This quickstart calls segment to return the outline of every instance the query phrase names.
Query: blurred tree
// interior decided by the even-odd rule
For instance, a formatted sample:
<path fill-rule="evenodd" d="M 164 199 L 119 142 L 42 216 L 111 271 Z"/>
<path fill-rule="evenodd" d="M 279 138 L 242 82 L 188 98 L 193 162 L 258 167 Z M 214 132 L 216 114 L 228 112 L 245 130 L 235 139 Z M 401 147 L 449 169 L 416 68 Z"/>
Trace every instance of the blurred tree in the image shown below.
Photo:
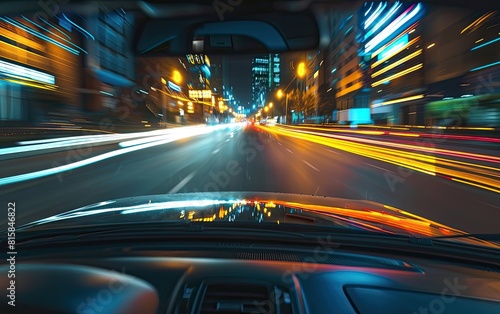
<path fill-rule="evenodd" d="M 290 92 L 289 96 L 289 108 L 297 113 L 299 121 L 301 121 L 301 115 L 303 119 L 309 115 L 313 114 L 316 109 L 316 98 L 312 92 L 301 91 L 300 89 L 295 89 Z"/>

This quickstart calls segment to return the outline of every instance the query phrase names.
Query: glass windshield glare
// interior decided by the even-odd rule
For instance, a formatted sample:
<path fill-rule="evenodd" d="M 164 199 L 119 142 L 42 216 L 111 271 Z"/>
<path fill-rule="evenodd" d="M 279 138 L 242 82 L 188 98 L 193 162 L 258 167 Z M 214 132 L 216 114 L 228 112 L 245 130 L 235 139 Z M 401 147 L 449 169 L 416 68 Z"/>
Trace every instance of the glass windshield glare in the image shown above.
<path fill-rule="evenodd" d="M 0 219 L 20 225 L 51 219 L 72 210 L 85 208 L 85 215 L 67 220 L 75 224 L 88 224 L 118 199 L 156 195 L 176 195 L 180 193 L 207 193 L 213 201 L 228 191 L 243 193 L 253 201 L 248 193 L 275 192 L 274 204 L 289 208 L 301 208 L 327 224 L 368 228 L 374 232 L 415 233 L 423 237 L 497 233 L 500 219 L 500 56 L 500 11 L 481 7 L 446 6 L 423 2 L 353 2 L 348 5 L 312 1 L 308 7 L 280 9 L 232 3 L 229 10 L 194 3 L 191 10 L 173 10 L 169 5 L 131 8 L 99 1 L 76 5 L 59 3 L 51 11 L 41 4 L 0 15 L 0 146 L 2 202 L 9 205 L 9 212 Z M 235 207 L 227 204 L 197 222 L 228 221 L 236 217 Z M 258 222 L 277 210 L 265 204 L 245 212 Z M 287 200 L 287 195 L 318 196 L 299 202 Z M 301 24 L 288 21 L 293 14 L 302 15 Z M 186 217 L 195 209 L 183 208 Z M 335 200 L 335 207 L 323 199 Z"/>

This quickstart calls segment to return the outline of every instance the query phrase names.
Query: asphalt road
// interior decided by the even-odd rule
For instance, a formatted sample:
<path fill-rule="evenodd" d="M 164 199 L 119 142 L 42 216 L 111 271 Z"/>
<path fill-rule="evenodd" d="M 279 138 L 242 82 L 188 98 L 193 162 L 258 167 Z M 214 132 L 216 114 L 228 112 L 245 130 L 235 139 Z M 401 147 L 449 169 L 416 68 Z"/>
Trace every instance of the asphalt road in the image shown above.
<path fill-rule="evenodd" d="M 419 172 L 405 172 L 396 165 L 315 143 L 272 132 L 272 127 L 239 128 L 228 128 L 167 143 L 136 150 L 85 165 L 69 171 L 0 186 L 2 206 L 7 207 L 7 202 L 16 202 L 16 221 L 18 225 L 90 204 L 112 199 L 153 194 L 206 191 L 256 191 L 294 193 L 356 199 L 365 199 L 393 206 L 464 231 L 482 233 L 498 233 L 498 223 L 500 219 L 500 194 Z M 71 152 L 59 152 L 2 161 L 1 178 L 37 171 L 86 159 L 122 149 L 116 144 L 108 144 L 88 151 L 77 159 L 68 157 Z M 6 227 L 6 214 L 0 219 Z"/>

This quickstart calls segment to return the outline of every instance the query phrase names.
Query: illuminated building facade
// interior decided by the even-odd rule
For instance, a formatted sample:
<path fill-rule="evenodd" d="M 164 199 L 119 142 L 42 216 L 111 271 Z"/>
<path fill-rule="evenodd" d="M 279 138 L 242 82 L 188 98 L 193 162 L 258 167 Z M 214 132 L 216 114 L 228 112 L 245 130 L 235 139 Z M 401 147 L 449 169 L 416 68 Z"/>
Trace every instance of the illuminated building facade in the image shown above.
<path fill-rule="evenodd" d="M 111 112 L 131 93 L 126 90 L 134 85 L 134 57 L 129 44 L 132 39 L 133 17 L 122 10 L 110 11 L 97 4 L 88 7 L 88 14 L 84 16 L 61 10 L 55 15 L 49 15 L 41 11 L 30 16 L 0 17 L 0 121 L 24 121 L 30 123 L 46 122 L 50 120 L 49 114 L 56 113 L 68 117 L 76 117 L 79 113 L 92 112 Z"/>
<path fill-rule="evenodd" d="M 187 81 L 187 85 L 189 89 L 198 89 L 202 90 L 204 89 L 211 90 L 211 83 L 212 75 L 210 58 L 206 55 L 202 54 L 186 54 L 187 64 L 189 75 Z"/>
<path fill-rule="evenodd" d="M 85 18 L 84 23 L 86 31 L 84 35 L 84 45 L 88 53 L 85 57 L 85 88 L 83 89 L 85 110 L 89 112 L 115 111 L 116 107 L 130 106 L 130 100 L 131 89 L 134 85 L 135 75 L 135 58 L 130 46 L 133 34 L 134 19 L 132 14 L 127 14 L 123 9 L 117 10 L 109 10 L 96 3 Z"/>
<path fill-rule="evenodd" d="M 475 12 L 464 9 L 451 10 L 445 7 L 431 7 L 423 20 L 423 26 L 427 35 L 427 46 L 434 45 L 430 48 L 425 50 L 425 78 L 428 85 L 427 101 L 425 107 L 425 123 L 429 125 L 440 125 L 494 127 L 500 127 L 500 58 L 498 52 L 500 48 L 500 15 L 498 11 L 486 10 Z M 440 18 L 443 14 L 447 16 L 446 22 Z"/>
<path fill-rule="evenodd" d="M 315 51 L 307 53 L 306 69 L 307 69 L 306 73 L 305 82 L 305 89 L 306 93 L 310 93 L 315 99 L 316 104 L 314 108 L 317 108 L 318 95 L 319 81 L 319 73 L 322 62 L 321 57 L 321 51 Z"/>
<path fill-rule="evenodd" d="M 348 10 L 334 10 L 328 14 L 328 20 L 330 31 L 330 41 L 328 46 L 321 52 L 322 57 L 320 62 L 324 63 L 319 67 L 319 96 L 320 112 L 328 116 L 329 119 L 340 123 L 365 123 L 370 121 L 369 104 L 369 89 L 367 89 L 367 72 L 363 67 L 363 58 L 359 53 L 361 46 L 359 35 L 361 31 L 359 26 L 361 17 L 357 13 L 356 8 Z M 357 111 L 356 120 L 352 120 L 353 115 L 353 111 Z M 359 109 L 364 109 L 363 114 L 359 114 Z"/>
<path fill-rule="evenodd" d="M 79 94 L 75 91 L 81 86 L 82 78 L 80 74 L 82 55 L 87 53 L 81 43 L 83 35 L 78 26 L 82 22 L 69 14 L 49 17 L 45 14 L 36 14 L 32 16 L 0 17 L 0 121 L 2 125 L 21 122 L 36 123 L 50 121 L 48 115 L 53 111 L 82 106 Z"/>
<path fill-rule="evenodd" d="M 265 106 L 268 95 L 275 92 L 279 89 L 281 82 L 281 61 L 279 54 L 269 54 L 252 58 L 252 103 L 258 107 L 263 107 Z"/>
<path fill-rule="evenodd" d="M 368 2 L 358 11 L 360 34 L 362 45 L 360 53 L 363 59 L 363 66 L 366 70 L 371 91 L 371 99 L 372 117 L 377 123 L 398 124 L 417 124 L 417 110 L 414 104 L 421 104 L 425 91 L 424 53 L 425 44 L 421 20 L 424 14 L 424 6 L 420 3 L 407 4 L 402 2 L 389 3 L 385 2 Z"/>
<path fill-rule="evenodd" d="M 280 88 L 281 84 L 281 59 L 279 54 L 269 54 L 270 66 L 270 71 L 269 69 L 270 74 L 269 76 L 270 86 L 269 88 L 270 92 L 274 93 L 275 92 Z"/>
<path fill-rule="evenodd" d="M 371 90 L 372 118 L 379 123 L 419 125 L 466 126 L 500 126 L 500 89 L 497 83 L 500 79 L 500 60 L 498 56 L 500 49 L 500 26 L 497 21 L 500 17 L 499 13 L 493 10 L 473 11 L 461 8 L 426 5 L 419 3 L 408 4 L 401 2 L 388 3 L 384 2 L 370 3 L 365 3 L 359 12 L 362 47 L 360 54 L 369 75 L 369 86 Z"/>
<path fill-rule="evenodd" d="M 203 121 L 204 111 L 209 110 L 212 106 L 212 98 L 213 94 L 211 90 L 207 89 L 210 83 L 209 76 L 203 76 L 200 81 L 200 73 L 206 73 L 202 69 L 205 65 L 209 68 L 210 60 L 208 56 L 204 56 L 202 64 L 200 56 L 187 55 L 184 57 L 177 58 L 149 57 L 140 57 L 136 59 L 137 63 L 136 67 L 137 75 L 134 97 L 140 104 L 140 107 L 146 108 L 162 121 L 171 123 L 185 121 L 190 121 L 199 122 Z M 196 60 L 200 60 L 198 64 Z"/>
<path fill-rule="evenodd" d="M 210 64 L 211 78 L 211 82 L 210 82 L 212 93 L 217 94 L 221 94 L 224 84 L 224 77 L 225 71 L 223 65 L 225 61 L 226 57 L 224 56 L 217 55 L 215 56 L 210 56 L 209 62 Z"/>
<path fill-rule="evenodd" d="M 215 64 L 207 54 L 188 54 L 186 57 L 188 74 L 185 80 L 188 90 L 202 91 L 203 98 L 196 98 L 196 114 L 200 115 L 200 116 L 213 114 L 213 108 L 221 97 L 222 91 L 222 80 L 221 76 L 222 68 L 221 63 L 219 58 L 215 58 Z"/>

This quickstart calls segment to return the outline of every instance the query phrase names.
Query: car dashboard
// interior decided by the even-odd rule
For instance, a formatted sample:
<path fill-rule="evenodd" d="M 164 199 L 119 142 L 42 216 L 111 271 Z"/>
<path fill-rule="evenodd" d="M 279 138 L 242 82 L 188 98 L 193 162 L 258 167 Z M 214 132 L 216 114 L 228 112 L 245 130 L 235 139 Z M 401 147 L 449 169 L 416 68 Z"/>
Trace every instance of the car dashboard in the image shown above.
<path fill-rule="evenodd" d="M 33 313 L 274 313 L 450 313 L 500 313 L 500 268 L 426 257 L 372 252 L 368 253 L 305 247 L 270 246 L 231 242 L 221 242 L 205 247 L 174 245 L 160 249 L 156 246 L 124 247 L 75 247 L 46 251 L 31 250 L 16 262 L 16 310 Z M 13 308 L 3 303 L 2 313 L 11 312 Z M 9 286 L 9 279 L 4 275 L 1 280 L 3 286 Z M 10 265 L 2 264 L 2 273 L 7 273 Z"/>

